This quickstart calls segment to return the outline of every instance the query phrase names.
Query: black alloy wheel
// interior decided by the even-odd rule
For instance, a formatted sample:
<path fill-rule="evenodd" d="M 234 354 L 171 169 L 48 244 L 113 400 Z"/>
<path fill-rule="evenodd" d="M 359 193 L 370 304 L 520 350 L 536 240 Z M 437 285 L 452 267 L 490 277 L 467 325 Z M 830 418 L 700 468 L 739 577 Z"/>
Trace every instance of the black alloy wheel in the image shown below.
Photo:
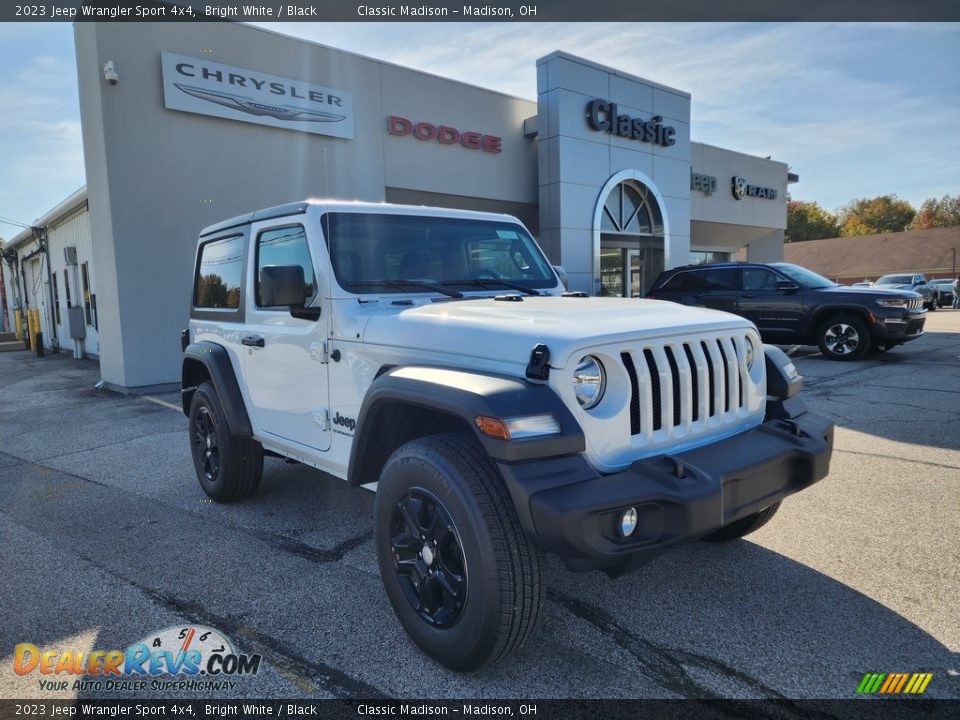
<path fill-rule="evenodd" d="M 220 467 L 219 444 L 217 438 L 217 433 L 215 425 L 209 411 L 206 407 L 201 407 L 196 417 L 193 441 L 194 453 L 197 464 L 206 479 L 211 482 L 216 482 Z"/>
<path fill-rule="evenodd" d="M 450 515 L 439 500 L 430 492 L 421 488 L 413 488 L 396 503 L 391 514 L 390 529 L 390 543 L 394 558 L 394 568 L 405 596 L 418 615 L 426 622 L 438 628 L 449 628 L 459 620 L 468 596 L 467 571 L 459 535 Z"/>
<path fill-rule="evenodd" d="M 374 544 L 382 582 L 390 603 L 401 625 L 418 647 L 440 664 L 457 671 L 471 671 L 497 662 L 524 644 L 533 631 L 543 598 L 541 557 L 538 549 L 524 531 L 499 470 L 475 438 L 466 435 L 446 434 L 415 438 L 397 448 L 381 469 L 374 504 Z"/>
<path fill-rule="evenodd" d="M 202 488 L 207 495 L 219 502 L 232 502 L 255 494 L 261 480 L 263 461 L 263 452 L 261 444 L 251 437 L 236 435 L 232 433 L 218 393 L 210 382 L 202 382 L 193 393 L 189 414 L 189 441 L 196 474 Z"/>

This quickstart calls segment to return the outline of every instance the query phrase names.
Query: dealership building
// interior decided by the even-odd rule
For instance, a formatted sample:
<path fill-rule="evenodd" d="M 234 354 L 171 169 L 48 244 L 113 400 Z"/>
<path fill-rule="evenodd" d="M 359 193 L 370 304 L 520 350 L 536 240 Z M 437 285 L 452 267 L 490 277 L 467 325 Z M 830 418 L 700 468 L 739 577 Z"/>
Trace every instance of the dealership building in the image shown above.
<path fill-rule="evenodd" d="M 99 357 L 102 379 L 120 391 L 143 392 L 179 383 L 179 332 L 187 324 L 197 231 L 223 218 L 309 196 L 482 210 L 516 215 L 529 227 L 552 262 L 567 270 L 570 289 L 605 295 L 641 296 L 663 268 L 732 257 L 743 248 L 752 260 L 782 260 L 788 183 L 797 180 L 783 163 L 691 141 L 690 94 L 559 51 L 536 62 L 537 100 L 527 100 L 241 24 L 215 23 L 75 23 L 75 38 L 87 187 L 4 245 L 8 308 L 40 308 L 45 342 L 74 347 L 68 327 L 53 328 L 66 314 L 63 281 L 71 283 L 75 317 L 89 323 L 82 352 Z"/>

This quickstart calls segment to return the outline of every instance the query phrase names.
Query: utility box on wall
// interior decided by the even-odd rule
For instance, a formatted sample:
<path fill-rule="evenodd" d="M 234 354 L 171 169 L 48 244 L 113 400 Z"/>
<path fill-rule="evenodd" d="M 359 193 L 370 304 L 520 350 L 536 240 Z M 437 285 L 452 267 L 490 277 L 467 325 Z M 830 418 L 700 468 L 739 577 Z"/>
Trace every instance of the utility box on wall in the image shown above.
<path fill-rule="evenodd" d="M 83 306 L 72 306 L 67 309 L 67 316 L 68 332 L 71 339 L 76 340 L 82 340 L 86 338 L 86 324 Z"/>

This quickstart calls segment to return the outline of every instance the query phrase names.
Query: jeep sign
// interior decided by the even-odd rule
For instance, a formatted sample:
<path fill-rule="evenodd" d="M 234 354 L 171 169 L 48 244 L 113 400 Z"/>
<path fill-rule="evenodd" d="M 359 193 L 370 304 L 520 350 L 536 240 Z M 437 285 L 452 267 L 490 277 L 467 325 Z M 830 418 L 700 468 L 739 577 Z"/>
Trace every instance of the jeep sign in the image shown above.
<path fill-rule="evenodd" d="M 698 190 L 709 196 L 716 192 L 718 185 L 717 177 L 692 172 L 691 169 L 690 184 L 690 190 Z"/>

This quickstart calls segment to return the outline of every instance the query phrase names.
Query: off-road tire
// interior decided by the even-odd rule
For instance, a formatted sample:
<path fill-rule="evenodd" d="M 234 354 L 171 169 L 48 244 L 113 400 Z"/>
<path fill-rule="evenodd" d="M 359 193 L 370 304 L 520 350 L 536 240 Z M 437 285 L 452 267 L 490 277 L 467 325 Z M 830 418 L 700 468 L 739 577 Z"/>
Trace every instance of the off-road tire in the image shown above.
<path fill-rule="evenodd" d="M 263 460 L 262 445 L 251 438 L 239 437 L 231 434 L 219 396 L 211 383 L 204 382 L 195 390 L 191 403 L 189 417 L 189 440 L 196 473 L 201 486 L 207 495 L 218 502 L 232 502 L 251 496 L 257 491 L 262 476 Z M 212 449 L 216 450 L 216 465 L 214 473 L 207 451 Z M 212 437 L 213 446 L 202 441 L 201 435 Z"/>
<path fill-rule="evenodd" d="M 838 315 L 829 318 L 822 322 L 817 332 L 817 343 L 824 357 L 835 360 L 846 361 L 860 359 L 869 351 L 872 341 L 869 330 L 864 322 L 858 317 L 851 315 Z M 856 346 L 851 346 L 849 342 L 845 341 L 841 345 L 830 338 L 837 338 L 842 334 L 850 340 L 856 338 Z"/>
<path fill-rule="evenodd" d="M 759 529 L 769 522 L 782 504 L 778 502 L 766 508 L 730 524 L 702 538 L 705 542 L 725 542 L 741 538 Z"/>
<path fill-rule="evenodd" d="M 511 500 L 495 466 L 474 438 L 446 433 L 414 440 L 398 448 L 385 463 L 379 479 L 374 508 L 375 547 L 383 585 L 399 620 L 414 642 L 428 655 L 446 667 L 460 671 L 470 671 L 497 662 L 524 644 L 533 632 L 542 601 L 540 552 L 524 533 Z M 465 594 L 459 613 L 453 623 L 443 626 L 424 616 L 426 604 L 411 597 L 411 588 L 419 588 L 410 580 L 409 563 L 404 564 L 407 574 L 401 573 L 401 557 L 397 549 L 397 517 L 402 503 L 412 497 L 428 498 L 426 514 L 437 500 L 453 526 L 461 549 Z M 439 563 L 430 553 L 421 559 Z"/>

